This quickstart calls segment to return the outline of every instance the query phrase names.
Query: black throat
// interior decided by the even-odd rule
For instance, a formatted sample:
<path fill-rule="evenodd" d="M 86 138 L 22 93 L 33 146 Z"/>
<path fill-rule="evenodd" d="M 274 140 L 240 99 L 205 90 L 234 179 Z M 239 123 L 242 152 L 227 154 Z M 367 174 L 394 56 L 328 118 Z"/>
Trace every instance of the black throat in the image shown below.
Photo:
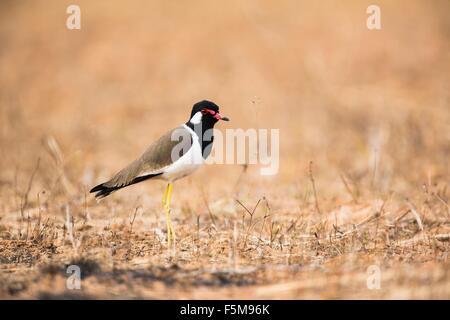
<path fill-rule="evenodd" d="M 204 117 L 199 124 L 194 124 L 189 121 L 185 124 L 190 128 L 196 133 L 199 138 L 199 141 L 201 146 L 203 158 L 206 159 L 211 152 L 212 147 L 214 138 L 213 135 L 213 128 L 217 120 L 213 118 L 212 119 L 208 117 Z"/>

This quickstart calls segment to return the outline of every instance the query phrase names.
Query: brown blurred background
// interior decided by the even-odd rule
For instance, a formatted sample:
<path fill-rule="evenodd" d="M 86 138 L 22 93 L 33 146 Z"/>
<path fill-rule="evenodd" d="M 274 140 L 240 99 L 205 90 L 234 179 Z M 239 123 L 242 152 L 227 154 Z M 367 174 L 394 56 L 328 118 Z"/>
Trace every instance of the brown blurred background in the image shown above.
<path fill-rule="evenodd" d="M 13 180 L 24 189 L 39 156 L 42 170 L 33 187 L 46 188 L 54 182 L 54 165 L 46 150 L 46 138 L 53 137 L 61 147 L 68 179 L 79 191 L 89 187 L 112 174 L 140 153 L 151 142 L 167 129 L 186 121 L 192 104 L 201 99 L 214 100 L 233 121 L 218 128 L 280 128 L 280 175 L 268 178 L 259 178 L 257 168 L 250 168 L 247 187 L 257 180 L 257 187 L 247 192 L 296 196 L 308 181 L 308 162 L 313 161 L 321 197 L 349 198 L 338 176 L 343 173 L 360 189 L 384 193 L 393 190 L 404 196 L 421 189 L 422 182 L 448 183 L 450 161 L 449 51 L 450 38 L 449 1 L 437 1 L 380 1 L 382 30 L 370 31 L 366 27 L 368 1 L 229 1 L 225 3 L 208 1 L 181 2 L 149 1 L 2 1 L 0 13 L 0 178 L 4 186 L 2 193 L 6 196 Z M 232 192 L 241 170 L 240 166 L 223 166 L 217 179 L 208 179 L 212 175 L 196 173 L 199 182 L 187 181 L 180 184 L 205 183 L 207 189 L 216 188 L 225 194 Z M 69 30 L 65 27 L 67 6 L 74 3 L 81 7 L 81 30 Z M 141 187 L 133 190 L 144 194 Z"/>
<path fill-rule="evenodd" d="M 79 264 L 92 275 L 83 280 L 83 297 L 208 298 L 341 298 L 345 297 L 424 298 L 449 298 L 450 286 L 448 266 L 450 153 L 450 32 L 450 1 L 201 1 L 0 1 L 0 297 L 77 298 L 66 286 L 66 265 Z M 138 156 L 159 135 L 187 120 L 192 104 L 203 99 L 215 101 L 232 121 L 218 124 L 219 131 L 228 128 L 274 128 L 280 130 L 280 170 L 277 176 L 261 177 L 257 166 L 224 165 L 210 165 L 174 185 L 173 219 L 178 238 L 178 255 L 174 258 L 166 249 L 164 218 L 160 203 L 164 182 L 151 182 L 127 188 L 97 204 L 86 192 Z M 371 291 L 366 287 L 367 267 L 373 263 L 382 267 L 383 290 Z M 373 3 L 381 7 L 381 31 L 366 29 L 367 7 Z M 66 29 L 67 7 L 73 3 L 81 7 L 81 30 Z M 235 198 L 251 208 L 262 199 L 256 218 L 263 222 L 252 229 L 252 221 Z M 66 232 L 72 218 L 73 234 Z M 313 197 L 312 179 L 317 191 Z"/>

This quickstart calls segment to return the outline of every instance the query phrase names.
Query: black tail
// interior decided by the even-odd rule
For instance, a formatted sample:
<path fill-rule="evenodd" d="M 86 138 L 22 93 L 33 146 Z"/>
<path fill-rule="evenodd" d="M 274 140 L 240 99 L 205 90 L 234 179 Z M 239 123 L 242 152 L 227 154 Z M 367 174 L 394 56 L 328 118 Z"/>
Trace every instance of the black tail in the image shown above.
<path fill-rule="evenodd" d="M 124 185 L 120 186 L 107 186 L 108 182 L 103 183 L 96 186 L 90 190 L 90 193 L 96 193 L 95 198 L 100 200 L 108 196 L 112 193 L 118 190 L 131 185 L 144 181 L 157 176 L 161 175 L 163 173 L 158 173 L 156 174 L 151 174 L 143 176 L 140 176 L 135 178 L 128 183 Z"/>
<path fill-rule="evenodd" d="M 95 197 L 97 199 L 101 199 L 108 196 L 109 195 L 113 192 L 122 188 L 123 187 L 109 187 L 105 186 L 105 183 L 103 183 L 96 186 L 90 190 L 90 193 L 92 193 L 96 192 Z"/>

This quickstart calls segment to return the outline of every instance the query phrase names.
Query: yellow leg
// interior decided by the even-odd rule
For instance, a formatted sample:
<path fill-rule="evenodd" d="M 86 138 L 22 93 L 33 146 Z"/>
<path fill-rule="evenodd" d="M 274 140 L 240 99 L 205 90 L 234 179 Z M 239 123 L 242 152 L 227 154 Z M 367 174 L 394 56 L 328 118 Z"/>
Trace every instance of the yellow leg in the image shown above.
<path fill-rule="evenodd" d="M 174 184 L 170 183 L 168 185 L 168 192 L 166 200 L 166 209 L 168 213 L 168 219 L 170 228 L 171 236 L 171 237 L 175 244 L 176 237 L 175 232 L 170 217 L 171 210 L 170 209 L 171 199 L 173 187 L 173 185 Z"/>
<path fill-rule="evenodd" d="M 170 215 L 170 208 L 171 196 L 173 188 L 173 186 L 170 182 L 167 186 L 163 196 L 162 202 L 166 215 L 167 234 L 168 248 L 172 247 L 171 246 L 172 240 L 173 240 L 175 244 L 175 232 L 172 225 Z"/>
<path fill-rule="evenodd" d="M 169 190 L 169 185 L 168 185 L 165 190 L 162 198 L 162 204 L 164 208 L 165 208 L 167 200 L 168 188 Z"/>
<path fill-rule="evenodd" d="M 166 219 L 167 237 L 168 247 L 172 246 L 171 245 L 171 232 L 170 223 L 169 225 L 170 218 L 169 211 L 167 205 L 167 200 L 169 188 L 170 184 L 168 184 L 164 192 L 162 200 L 162 204 L 166 214 Z"/>

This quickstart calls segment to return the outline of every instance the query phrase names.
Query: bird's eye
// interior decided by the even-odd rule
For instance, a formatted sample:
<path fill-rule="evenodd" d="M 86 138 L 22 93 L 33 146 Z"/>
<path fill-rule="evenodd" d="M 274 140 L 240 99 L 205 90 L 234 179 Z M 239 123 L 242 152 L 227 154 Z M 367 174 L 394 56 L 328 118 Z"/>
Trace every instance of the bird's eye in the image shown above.
<path fill-rule="evenodd" d="M 204 113 L 204 115 L 209 113 L 210 114 L 215 115 L 216 113 L 215 111 L 208 109 L 204 108 L 206 109 L 202 109 L 201 111 L 203 115 Z"/>

